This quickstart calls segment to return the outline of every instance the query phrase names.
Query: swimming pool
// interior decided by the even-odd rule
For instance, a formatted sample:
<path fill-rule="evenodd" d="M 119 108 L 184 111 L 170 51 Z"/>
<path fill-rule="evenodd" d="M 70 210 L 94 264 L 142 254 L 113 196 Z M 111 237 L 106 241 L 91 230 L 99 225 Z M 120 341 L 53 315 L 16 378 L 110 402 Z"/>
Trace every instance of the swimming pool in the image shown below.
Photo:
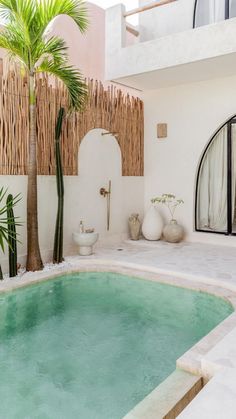
<path fill-rule="evenodd" d="M 175 368 L 176 359 L 192 346 L 233 311 L 232 306 L 224 300 L 207 294 L 127 276 L 111 273 L 90 273 L 67 275 L 0 295 L 0 417 L 8 419 L 78 419 L 120 419 L 169 375 Z"/>

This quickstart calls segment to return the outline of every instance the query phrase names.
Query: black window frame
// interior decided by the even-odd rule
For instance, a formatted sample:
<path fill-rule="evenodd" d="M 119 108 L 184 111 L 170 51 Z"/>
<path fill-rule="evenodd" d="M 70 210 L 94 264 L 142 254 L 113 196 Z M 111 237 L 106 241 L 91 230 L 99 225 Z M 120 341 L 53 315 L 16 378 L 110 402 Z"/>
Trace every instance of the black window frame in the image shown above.
<path fill-rule="evenodd" d="M 236 123 L 236 115 L 231 118 L 218 129 L 211 138 L 204 151 L 201 157 L 198 167 L 195 188 L 195 208 L 194 227 L 196 232 L 225 235 L 230 236 L 236 236 L 236 232 L 232 232 L 232 132 L 231 125 Z M 210 146 L 214 140 L 217 135 L 226 125 L 227 127 L 227 231 L 224 232 L 220 231 L 215 231 L 203 229 L 198 228 L 198 193 L 200 173 L 201 169 L 205 156 L 208 151 Z"/>
<path fill-rule="evenodd" d="M 225 20 L 229 19 L 230 9 L 230 0 L 225 0 Z M 195 0 L 193 16 L 193 28 L 196 28 L 196 16 L 198 1 L 200 0 Z M 208 0 L 204 0 L 206 1 Z"/>

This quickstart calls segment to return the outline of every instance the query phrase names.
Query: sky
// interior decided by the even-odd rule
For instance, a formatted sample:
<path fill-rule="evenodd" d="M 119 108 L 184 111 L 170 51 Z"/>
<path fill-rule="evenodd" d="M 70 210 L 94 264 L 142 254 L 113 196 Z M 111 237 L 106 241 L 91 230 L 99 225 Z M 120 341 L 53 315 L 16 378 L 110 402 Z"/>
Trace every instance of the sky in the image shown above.
<path fill-rule="evenodd" d="M 96 4 L 104 9 L 112 6 L 116 4 L 122 3 L 126 6 L 127 10 L 129 9 L 133 9 L 137 7 L 138 7 L 138 0 L 88 0 L 92 3 Z"/>
<path fill-rule="evenodd" d="M 91 4 L 92 3 L 93 3 L 105 9 L 113 6 L 114 5 L 121 3 L 125 5 L 126 6 L 126 10 L 130 10 L 135 8 L 139 6 L 138 5 L 139 1 L 137 0 L 89 0 Z M 136 15 L 129 18 L 128 21 L 134 25 L 135 25 L 139 22 L 138 21 L 137 15 Z"/>

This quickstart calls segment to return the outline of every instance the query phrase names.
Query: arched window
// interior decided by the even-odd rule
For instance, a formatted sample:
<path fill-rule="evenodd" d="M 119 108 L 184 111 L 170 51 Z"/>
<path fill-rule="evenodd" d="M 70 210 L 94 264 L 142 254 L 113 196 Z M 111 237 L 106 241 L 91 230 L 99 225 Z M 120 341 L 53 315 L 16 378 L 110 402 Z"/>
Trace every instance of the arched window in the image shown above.
<path fill-rule="evenodd" d="M 194 12 L 193 25 L 194 28 L 212 23 L 217 22 L 234 17 L 236 16 L 236 0 L 195 0 Z"/>
<path fill-rule="evenodd" d="M 236 117 L 234 117 L 220 128 L 210 141 L 204 153 L 199 166 L 197 178 L 196 193 L 195 220 L 195 227 L 197 231 L 201 231 L 228 234 L 236 234 Z"/>

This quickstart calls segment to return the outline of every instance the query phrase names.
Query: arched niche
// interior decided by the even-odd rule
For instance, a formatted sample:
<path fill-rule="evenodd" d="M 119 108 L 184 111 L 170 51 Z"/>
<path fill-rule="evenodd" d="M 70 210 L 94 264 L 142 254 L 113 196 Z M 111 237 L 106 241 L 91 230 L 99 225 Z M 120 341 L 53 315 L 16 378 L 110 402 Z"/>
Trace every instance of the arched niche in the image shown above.
<path fill-rule="evenodd" d="M 107 199 L 100 195 L 100 188 L 108 189 L 109 185 L 109 181 L 111 181 L 110 218 L 110 233 L 120 233 L 123 228 L 124 219 L 123 210 L 123 198 L 124 200 L 122 173 L 122 159 L 120 147 L 115 136 L 103 129 L 91 129 L 85 136 L 81 142 L 78 155 L 79 165 L 78 185 L 79 203 L 78 213 L 80 217 L 84 222 L 86 226 L 95 228 L 99 232 L 103 234 L 107 233 Z"/>
<path fill-rule="evenodd" d="M 122 176 L 122 159 L 120 147 L 115 136 L 104 129 L 99 128 L 90 130 L 81 141 L 79 149 L 79 172 L 80 176 L 93 176 L 99 173 L 105 178 L 109 178 L 109 176 L 113 175 Z"/>
<path fill-rule="evenodd" d="M 144 164 L 144 115 L 143 102 L 139 99 L 126 94 L 112 86 L 105 89 L 101 82 L 90 80 L 88 82 L 89 96 L 89 100 L 85 111 L 77 115 L 77 119 L 74 125 L 75 129 L 74 132 L 77 142 L 79 148 L 87 133 L 94 129 L 103 129 L 109 132 L 114 133 L 121 150 L 122 168 L 122 176 L 143 176 Z M 80 165 L 76 169 L 80 174 Z"/>
<path fill-rule="evenodd" d="M 205 149 L 201 158 L 197 173 L 195 205 L 195 227 L 196 231 L 226 234 L 227 235 L 232 235 L 236 233 L 236 115 L 221 126 L 212 137 Z"/>

